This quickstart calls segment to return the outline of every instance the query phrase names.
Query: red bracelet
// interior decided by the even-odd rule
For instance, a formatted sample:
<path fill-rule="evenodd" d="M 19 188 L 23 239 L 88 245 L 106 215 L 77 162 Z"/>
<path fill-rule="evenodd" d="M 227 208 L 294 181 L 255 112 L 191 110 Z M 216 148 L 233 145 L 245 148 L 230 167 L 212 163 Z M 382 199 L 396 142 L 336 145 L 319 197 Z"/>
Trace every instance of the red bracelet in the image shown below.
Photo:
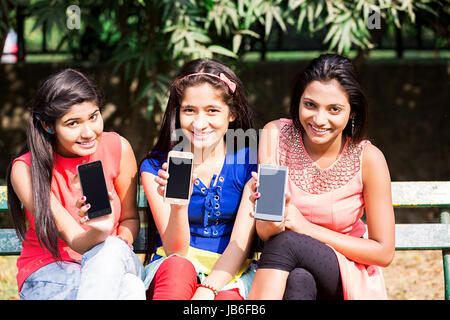
<path fill-rule="evenodd" d="M 212 291 L 216 297 L 218 294 L 218 290 L 216 290 L 213 286 L 201 283 L 197 285 L 197 287 L 201 287 L 206 288 Z"/>

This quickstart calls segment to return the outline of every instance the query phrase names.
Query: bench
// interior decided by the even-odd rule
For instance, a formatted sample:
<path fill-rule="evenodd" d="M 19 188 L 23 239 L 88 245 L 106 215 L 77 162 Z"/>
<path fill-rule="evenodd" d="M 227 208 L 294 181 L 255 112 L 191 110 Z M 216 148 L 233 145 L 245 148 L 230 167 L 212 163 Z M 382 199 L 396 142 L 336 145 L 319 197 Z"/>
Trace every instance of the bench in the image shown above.
<path fill-rule="evenodd" d="M 392 182 L 392 195 L 394 207 L 439 207 L 441 211 L 440 223 L 412 224 L 396 224 L 395 228 L 396 236 L 395 246 L 396 250 L 442 250 L 444 278 L 445 286 L 445 299 L 450 300 L 450 214 L 448 210 L 450 206 L 450 181 L 438 181 L 434 182 Z M 17 237 L 14 229 L 0 229 L 0 255 L 19 255 L 21 250 L 21 243 Z M 145 224 L 141 228 L 139 235 L 134 244 L 134 249 L 136 253 L 145 253 L 145 237 L 146 235 Z M 0 214 L 6 214 L 8 209 L 7 206 L 6 186 L 0 186 Z M 146 205 L 146 199 L 142 188 L 140 188 L 138 199 L 138 207 L 143 209 Z"/>

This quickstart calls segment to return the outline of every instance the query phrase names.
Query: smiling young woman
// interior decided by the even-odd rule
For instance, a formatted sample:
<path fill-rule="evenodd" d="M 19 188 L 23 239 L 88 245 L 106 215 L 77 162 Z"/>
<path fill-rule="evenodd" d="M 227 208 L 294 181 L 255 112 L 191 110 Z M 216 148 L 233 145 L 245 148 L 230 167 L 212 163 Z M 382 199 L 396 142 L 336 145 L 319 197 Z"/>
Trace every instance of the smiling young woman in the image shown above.
<path fill-rule="evenodd" d="M 286 207 L 284 222 L 278 223 L 256 220 L 256 229 L 260 238 L 266 241 L 248 299 L 384 299 L 386 295 L 381 268 L 390 264 L 394 254 L 394 217 L 391 199 L 389 171 L 384 157 L 380 150 L 365 139 L 368 102 L 356 77 L 356 71 L 350 60 L 338 55 L 325 54 L 315 59 L 295 78 L 291 96 L 290 119 L 280 119 L 266 124 L 260 139 L 258 162 L 289 166 L 289 203 Z M 367 229 L 360 218 L 366 213 L 368 239 L 362 238 Z M 251 199 L 255 200 L 259 196 L 253 192 Z"/>
<path fill-rule="evenodd" d="M 8 201 L 16 229 L 23 240 L 21 254 L 17 262 L 18 268 L 17 281 L 21 299 L 145 299 L 145 290 L 141 278 L 144 270 L 142 264 L 130 247 L 139 231 L 139 219 L 136 206 L 136 191 L 137 169 L 134 153 L 128 141 L 116 133 L 103 131 L 103 120 L 101 115 L 102 97 L 92 80 L 74 69 L 66 69 L 48 77 L 38 89 L 31 111 L 27 129 L 27 144 L 20 154 L 12 161 L 7 173 Z M 112 214 L 86 221 L 90 200 L 83 196 L 77 173 L 77 165 L 97 160 L 102 161 L 106 184 L 109 192 Z"/>
<path fill-rule="evenodd" d="M 241 129 L 245 131 L 254 125 L 242 83 L 231 69 L 216 60 L 194 60 L 185 65 L 169 86 L 170 94 L 158 140 L 154 147 L 141 162 L 140 168 L 142 183 L 151 210 L 149 231 L 153 231 L 148 237 L 151 242 L 146 261 L 155 253 L 146 268 L 147 277 L 145 282 L 148 287 L 147 295 L 148 299 L 243 299 L 247 296 L 254 273 L 254 265 L 249 258 L 254 234 L 254 223 L 247 213 L 251 210 L 250 195 L 251 172 L 256 170 L 256 163 L 250 163 L 252 150 L 246 146 L 241 147 L 234 143 L 232 148 L 227 148 L 226 134 L 229 129 Z M 181 206 L 165 204 L 162 197 L 168 177 L 166 160 L 168 154 L 175 146 L 194 153 L 194 166 L 195 176 L 189 204 Z M 159 236 L 154 237 L 156 228 Z M 156 238 L 155 244 L 151 240 Z"/>

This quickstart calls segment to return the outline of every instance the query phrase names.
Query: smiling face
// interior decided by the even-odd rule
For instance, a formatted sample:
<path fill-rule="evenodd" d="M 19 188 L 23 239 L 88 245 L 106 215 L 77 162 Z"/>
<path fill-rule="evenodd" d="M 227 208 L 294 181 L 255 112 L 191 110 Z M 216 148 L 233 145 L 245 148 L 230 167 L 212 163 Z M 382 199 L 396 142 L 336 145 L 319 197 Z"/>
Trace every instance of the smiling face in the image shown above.
<path fill-rule="evenodd" d="M 98 106 L 91 102 L 84 102 L 72 106 L 70 110 L 62 117 L 56 120 L 54 131 L 55 131 L 55 151 L 59 154 L 65 157 L 74 157 L 87 156 L 93 154 L 97 149 L 103 130 L 103 120 Z"/>
<path fill-rule="evenodd" d="M 304 137 L 305 143 L 325 145 L 338 141 L 340 143 L 342 137 L 342 133 L 348 123 L 351 113 L 351 109 L 346 92 L 342 88 L 338 81 L 332 80 L 328 82 L 313 81 L 307 85 L 300 100 L 299 109 L 299 119 L 304 131 Z"/>
<path fill-rule="evenodd" d="M 180 105 L 180 125 L 184 135 L 188 138 L 191 143 L 191 147 L 203 150 L 216 147 L 220 143 L 224 141 L 224 136 L 226 133 L 230 122 L 234 121 L 234 116 L 231 114 L 230 109 L 221 96 L 221 92 L 205 82 L 198 85 L 187 88 L 184 92 Z"/>

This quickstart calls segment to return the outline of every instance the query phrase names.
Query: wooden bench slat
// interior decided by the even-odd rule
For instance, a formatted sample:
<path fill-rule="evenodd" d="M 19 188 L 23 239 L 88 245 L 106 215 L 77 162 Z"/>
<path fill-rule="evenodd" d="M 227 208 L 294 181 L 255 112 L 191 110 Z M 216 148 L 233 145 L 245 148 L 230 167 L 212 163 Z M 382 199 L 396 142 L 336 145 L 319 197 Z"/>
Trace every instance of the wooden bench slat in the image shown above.
<path fill-rule="evenodd" d="M 396 237 L 395 245 L 396 249 L 404 250 L 411 249 L 435 249 L 450 248 L 450 225 L 446 224 L 396 224 L 395 229 L 395 239 Z"/>
<path fill-rule="evenodd" d="M 450 248 L 450 224 L 397 224 L 395 227 L 396 235 L 395 248 L 399 250 L 405 250 L 418 249 L 422 250 L 427 249 L 437 249 Z M 21 244 L 17 237 L 14 229 L 0 229 L 0 255 L 5 254 L 12 254 L 10 255 L 20 254 Z M 140 232 L 133 245 L 136 252 L 141 253 L 145 252 L 145 246 L 146 228 L 141 228 Z M 368 237 L 366 233 L 364 237 Z"/>
<path fill-rule="evenodd" d="M 15 229 L 0 229 L 0 255 L 20 255 L 21 249 L 21 243 L 16 235 Z"/>
<path fill-rule="evenodd" d="M 0 186 L 0 210 L 6 210 L 8 209 L 7 200 L 7 187 L 5 186 Z"/>
<path fill-rule="evenodd" d="M 394 206 L 450 206 L 450 181 L 415 181 L 411 182 L 391 182 L 392 200 Z"/>
<path fill-rule="evenodd" d="M 15 229 L 0 229 L 0 255 L 20 255 L 21 249 L 21 243 L 19 239 L 16 234 Z M 145 253 L 146 228 L 141 228 L 140 232 L 133 245 L 135 253 Z"/>
<path fill-rule="evenodd" d="M 393 206 L 450 206 L 450 181 L 425 181 L 403 182 L 395 181 L 391 183 L 392 193 Z M 7 201 L 6 186 L 0 186 L 0 210 L 7 210 Z M 142 208 L 146 206 L 146 198 L 142 187 L 140 187 L 138 197 L 138 207 Z"/>

